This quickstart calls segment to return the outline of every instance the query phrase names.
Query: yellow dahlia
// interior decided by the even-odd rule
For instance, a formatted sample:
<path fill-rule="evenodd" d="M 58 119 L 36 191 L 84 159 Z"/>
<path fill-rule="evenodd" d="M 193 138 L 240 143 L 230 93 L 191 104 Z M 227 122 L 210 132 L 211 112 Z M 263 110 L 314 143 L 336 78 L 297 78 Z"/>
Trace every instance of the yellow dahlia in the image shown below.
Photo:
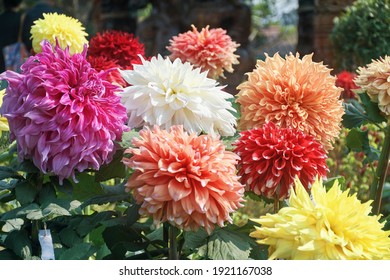
<path fill-rule="evenodd" d="M 8 122 L 6 118 L 0 115 L 0 138 L 3 131 L 9 131 L 9 127 Z M 5 89 L 1 90 L 0 91 L 0 107 L 2 106 L 4 94 L 5 94 Z"/>
<path fill-rule="evenodd" d="M 31 28 L 31 36 L 34 53 L 40 53 L 42 50 L 40 43 L 44 40 L 48 40 L 52 46 L 56 46 L 56 39 L 61 48 L 64 49 L 68 46 L 71 54 L 83 52 L 84 44 L 88 44 L 86 37 L 88 34 L 84 31 L 85 29 L 77 19 L 62 14 L 52 13 L 45 13 L 41 19 L 36 20 Z"/>
<path fill-rule="evenodd" d="M 328 150 L 332 149 L 332 143 L 339 133 L 343 112 L 342 101 L 338 99 L 343 89 L 335 86 L 336 78 L 329 74 L 331 70 L 321 63 L 312 62 L 312 55 L 307 55 L 300 59 L 298 54 L 294 55 L 290 54 L 283 58 L 277 53 L 272 57 L 267 56 L 265 61 L 258 60 L 256 67 L 252 72 L 248 73 L 248 80 L 238 86 L 239 91 L 237 101 L 241 106 L 241 118 L 238 126 L 243 130 L 247 130 L 257 127 L 261 127 L 267 122 L 272 122 L 281 127 L 289 127 L 298 128 L 306 134 L 313 136 Z"/>
<path fill-rule="evenodd" d="M 288 206 L 283 208 L 276 214 L 268 214 L 256 220 L 261 226 L 251 233 L 251 237 L 258 238 L 258 243 L 269 245 L 269 259 L 320 259 L 325 260 L 334 259 L 349 260 L 376 259 L 390 259 L 390 231 L 383 231 L 384 223 L 379 222 L 380 216 L 369 216 L 371 209 L 370 202 L 362 203 L 357 199 L 356 195 L 349 195 L 348 191 L 342 191 L 337 181 L 327 193 L 322 181 L 317 179 L 312 186 L 312 200 L 298 178 L 295 182 L 295 192 L 292 188 Z"/>
<path fill-rule="evenodd" d="M 381 58 L 377 60 L 372 60 L 372 62 L 365 67 L 359 67 L 357 71 L 359 76 L 354 80 L 357 85 L 367 92 L 373 102 L 378 103 L 379 108 L 382 112 L 388 116 L 390 115 L 390 56 L 385 56 L 385 58 Z"/>

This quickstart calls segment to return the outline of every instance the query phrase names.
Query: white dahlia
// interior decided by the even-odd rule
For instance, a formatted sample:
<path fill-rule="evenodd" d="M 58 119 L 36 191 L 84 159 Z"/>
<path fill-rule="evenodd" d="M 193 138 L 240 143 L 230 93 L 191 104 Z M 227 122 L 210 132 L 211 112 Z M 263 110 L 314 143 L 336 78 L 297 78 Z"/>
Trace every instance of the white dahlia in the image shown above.
<path fill-rule="evenodd" d="M 231 111 L 235 112 L 235 110 L 227 99 L 234 97 L 223 90 L 224 86 L 220 86 L 214 79 L 207 78 L 207 72 L 201 72 L 199 68 L 195 68 L 188 62 L 182 63 L 180 59 L 170 60 L 159 55 L 148 61 L 142 58 L 142 64 L 135 64 L 133 70 L 122 70 L 121 75 L 131 86 L 124 88 L 122 95 L 122 104 L 126 107 L 129 118 L 128 125 L 132 128 L 137 128 L 146 125 L 150 126 L 157 125 L 164 129 L 168 129 L 174 125 L 181 125 L 190 133 L 194 132 L 199 133 L 204 132 L 213 135 L 218 134 L 224 136 L 234 135 L 235 131 L 236 120 Z"/>

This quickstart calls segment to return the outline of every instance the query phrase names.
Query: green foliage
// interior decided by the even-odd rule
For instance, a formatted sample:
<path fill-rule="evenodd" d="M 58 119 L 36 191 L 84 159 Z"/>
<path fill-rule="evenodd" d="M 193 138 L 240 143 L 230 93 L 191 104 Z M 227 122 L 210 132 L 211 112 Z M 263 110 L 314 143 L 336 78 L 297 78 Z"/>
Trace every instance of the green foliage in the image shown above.
<path fill-rule="evenodd" d="M 390 22 L 390 4 L 389 0 L 357 0 L 339 17 L 335 19 L 335 24 L 331 36 L 337 57 L 336 61 L 339 63 L 338 68 L 352 71 L 361 66 L 371 62 L 372 59 L 376 59 L 390 53 L 390 34 L 389 30 Z"/>

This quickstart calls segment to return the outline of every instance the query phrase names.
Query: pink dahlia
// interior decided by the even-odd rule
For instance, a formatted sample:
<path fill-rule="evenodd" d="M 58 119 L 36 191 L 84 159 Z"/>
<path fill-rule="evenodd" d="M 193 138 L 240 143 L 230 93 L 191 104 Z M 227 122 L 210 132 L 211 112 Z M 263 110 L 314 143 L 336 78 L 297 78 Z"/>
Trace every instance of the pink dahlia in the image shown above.
<path fill-rule="evenodd" d="M 239 140 L 234 144 L 236 147 L 234 151 L 241 159 L 238 166 L 239 170 L 238 175 L 241 176 L 241 182 L 246 184 L 247 189 L 252 191 L 257 194 L 269 198 L 273 197 L 281 200 L 289 197 L 290 188 L 294 185 L 294 179 L 297 176 L 305 187 L 314 181 L 316 177 L 325 177 L 328 170 L 326 163 L 326 153 L 321 144 L 315 140 L 313 136 L 307 135 L 298 129 L 290 128 L 280 128 L 270 121 L 262 127 L 242 132 Z"/>
<path fill-rule="evenodd" d="M 232 64 L 239 64 L 238 55 L 234 54 L 239 46 L 236 42 L 232 41 L 231 36 L 227 35 L 225 30 L 221 28 L 209 29 L 209 26 L 204 28 L 199 32 L 196 27 L 192 25 L 192 30 L 174 37 L 170 40 L 170 44 L 167 48 L 171 53 L 170 57 L 172 61 L 178 58 L 185 62 L 189 62 L 193 65 L 202 69 L 202 71 L 208 71 L 208 77 L 216 79 L 220 76 L 224 76 L 223 71 L 233 72 Z"/>
<path fill-rule="evenodd" d="M 116 93 L 120 88 L 104 80 L 105 72 L 98 73 L 86 60 L 86 47 L 81 54 L 70 55 L 68 48 L 63 50 L 57 44 L 53 50 L 48 41 L 42 41 L 42 52 L 31 57 L 21 66 L 22 74 L 8 71 L 0 76 L 8 82 L 8 86 L 1 110 L 2 114 L 8 119 L 11 133 L 11 140 L 16 139 L 20 159 L 31 158 L 36 166 L 44 173 L 51 172 L 59 176 L 60 181 L 71 176 L 75 181 L 75 171 L 81 172 L 87 168 L 98 169 L 103 164 L 111 161 L 115 147 L 114 141 L 120 140 L 126 120 L 126 110 L 120 103 L 120 98 Z"/>
<path fill-rule="evenodd" d="M 343 88 L 343 92 L 341 93 L 341 97 L 345 99 L 349 99 L 357 97 L 353 91 L 354 89 L 358 89 L 359 87 L 355 84 L 354 80 L 357 76 L 356 74 L 348 71 L 343 71 L 338 74 L 337 75 L 336 86 L 342 88 Z"/>
<path fill-rule="evenodd" d="M 110 30 L 102 33 L 97 33 L 90 41 L 88 52 L 89 57 L 98 57 L 102 56 L 107 58 L 109 60 L 114 61 L 118 65 L 120 69 L 125 70 L 133 70 L 133 64 L 141 64 L 141 59 L 139 56 L 140 54 L 144 58 L 145 52 L 144 45 L 135 38 L 133 34 L 122 31 Z"/>
<path fill-rule="evenodd" d="M 127 190 L 132 190 L 137 203 L 141 204 L 140 214 L 152 216 L 156 224 L 167 221 L 176 226 L 185 230 L 196 230 L 200 227 L 204 227 L 207 232 L 211 233 L 216 225 L 223 226 L 226 221 L 231 222 L 232 218 L 228 215 L 242 206 L 244 187 L 239 183 L 235 165 L 238 160 L 238 156 L 232 152 L 226 151 L 222 141 L 207 135 L 198 136 L 194 133 L 190 134 L 184 131 L 182 126 L 172 126 L 170 131 L 161 130 L 158 126 L 154 126 L 153 130 L 146 128 L 140 131 L 140 138 L 133 139 L 133 147 L 125 151 L 133 156 L 123 159 L 124 164 L 135 170 L 127 184 Z"/>

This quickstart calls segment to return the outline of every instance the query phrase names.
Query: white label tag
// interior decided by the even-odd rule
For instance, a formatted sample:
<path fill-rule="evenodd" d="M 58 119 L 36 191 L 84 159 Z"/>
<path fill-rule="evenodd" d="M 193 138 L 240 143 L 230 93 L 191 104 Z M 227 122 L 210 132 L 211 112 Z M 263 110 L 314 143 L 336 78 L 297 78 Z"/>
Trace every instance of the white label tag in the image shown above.
<path fill-rule="evenodd" d="M 50 230 L 46 230 L 48 229 L 44 230 L 39 230 L 39 240 L 41 247 L 42 254 L 41 255 L 41 259 L 44 260 L 55 260 L 53 244 L 51 235 Z"/>

